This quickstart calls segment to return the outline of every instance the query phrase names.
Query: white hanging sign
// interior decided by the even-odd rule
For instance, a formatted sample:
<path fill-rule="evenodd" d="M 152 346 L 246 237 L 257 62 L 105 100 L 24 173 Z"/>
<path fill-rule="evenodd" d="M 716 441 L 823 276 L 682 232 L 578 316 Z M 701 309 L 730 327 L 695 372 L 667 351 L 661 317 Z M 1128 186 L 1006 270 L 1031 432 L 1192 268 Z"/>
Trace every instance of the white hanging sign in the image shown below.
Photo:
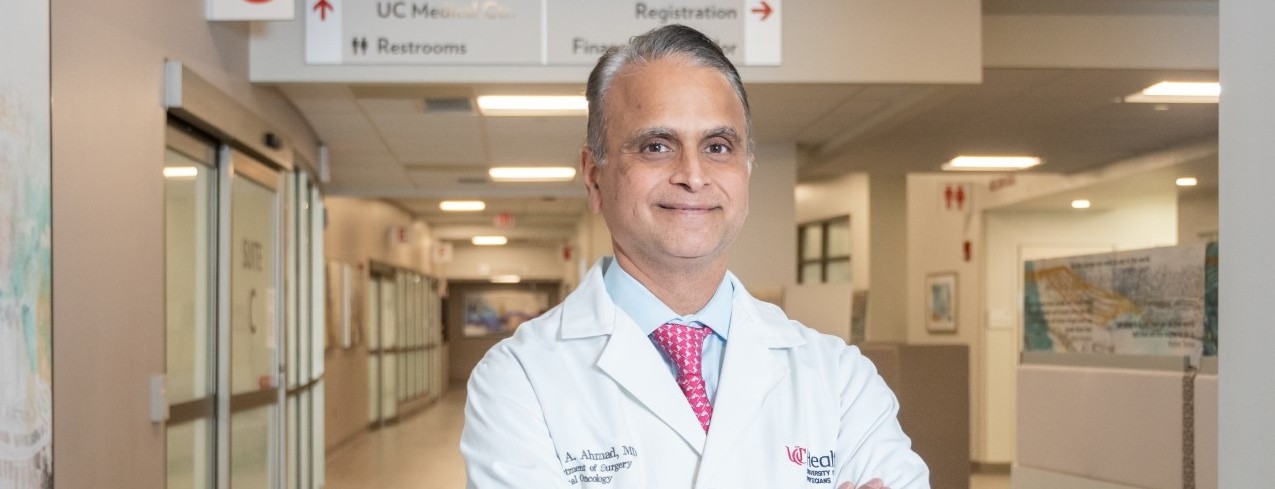
<path fill-rule="evenodd" d="M 698 29 L 718 42 L 734 63 L 752 66 L 780 66 L 782 55 L 782 0 L 675 0 L 671 3 L 585 0 L 487 0 L 483 2 L 424 2 L 408 0 L 373 1 L 363 0 L 305 0 L 305 59 L 308 64 L 378 65 L 497 65 L 590 66 L 606 48 L 626 42 L 630 36 L 670 23 L 683 23 Z"/>

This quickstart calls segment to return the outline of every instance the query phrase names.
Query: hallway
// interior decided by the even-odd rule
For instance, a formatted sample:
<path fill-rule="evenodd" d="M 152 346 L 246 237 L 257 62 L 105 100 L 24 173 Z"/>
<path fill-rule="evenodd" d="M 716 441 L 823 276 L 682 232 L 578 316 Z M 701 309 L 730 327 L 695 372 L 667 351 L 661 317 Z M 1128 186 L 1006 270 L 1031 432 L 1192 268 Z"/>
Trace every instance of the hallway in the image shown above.
<path fill-rule="evenodd" d="M 456 388 L 449 391 L 435 404 L 418 413 L 407 416 L 405 420 L 396 425 L 372 432 L 358 438 L 349 445 L 336 450 L 328 459 L 326 489 L 462 489 L 465 485 L 464 470 L 458 447 L 463 421 L 465 390 Z M 972 474 L 970 489 L 1010 489 L 1009 476 L 1002 474 Z"/>
<path fill-rule="evenodd" d="M 398 424 L 365 434 L 333 452 L 328 458 L 326 489 L 363 489 L 367 488 L 390 489 L 462 489 L 465 485 L 464 469 L 458 448 L 463 422 L 465 392 L 464 388 L 455 388 L 446 392 L 438 402 L 422 411 L 409 415 Z"/>

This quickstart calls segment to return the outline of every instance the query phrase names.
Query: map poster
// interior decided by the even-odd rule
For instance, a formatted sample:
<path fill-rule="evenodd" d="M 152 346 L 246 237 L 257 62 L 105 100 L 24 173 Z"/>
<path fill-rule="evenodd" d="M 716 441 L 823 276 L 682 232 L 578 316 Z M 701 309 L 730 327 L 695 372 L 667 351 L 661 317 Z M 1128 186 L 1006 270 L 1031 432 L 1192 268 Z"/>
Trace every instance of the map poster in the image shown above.
<path fill-rule="evenodd" d="M 1055 352 L 1187 356 L 1198 358 L 1206 351 L 1216 352 L 1216 326 L 1212 335 L 1206 335 L 1206 319 L 1213 308 L 1207 308 L 1206 244 L 1170 247 L 1031 261 L 1024 265 L 1024 346 L 1026 350 Z"/>
<path fill-rule="evenodd" d="M 50 101 L 49 0 L 0 0 L 0 76 L 0 489 L 41 489 L 53 487 L 52 456 L 51 280 Z"/>

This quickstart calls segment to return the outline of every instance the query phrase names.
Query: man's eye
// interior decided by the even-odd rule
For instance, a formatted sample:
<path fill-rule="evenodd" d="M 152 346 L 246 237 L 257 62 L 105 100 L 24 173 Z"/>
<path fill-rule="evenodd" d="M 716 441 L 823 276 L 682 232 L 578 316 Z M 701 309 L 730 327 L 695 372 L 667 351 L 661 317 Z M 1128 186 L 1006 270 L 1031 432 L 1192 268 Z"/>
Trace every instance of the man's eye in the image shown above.
<path fill-rule="evenodd" d="M 730 150 L 729 146 L 724 144 L 716 143 L 707 146 L 706 151 L 710 153 L 722 154 L 723 153 L 728 153 Z"/>
<path fill-rule="evenodd" d="M 643 147 L 643 152 L 650 152 L 655 153 L 671 151 L 669 150 L 672 149 L 663 143 L 655 142 L 653 143 L 649 143 Z"/>

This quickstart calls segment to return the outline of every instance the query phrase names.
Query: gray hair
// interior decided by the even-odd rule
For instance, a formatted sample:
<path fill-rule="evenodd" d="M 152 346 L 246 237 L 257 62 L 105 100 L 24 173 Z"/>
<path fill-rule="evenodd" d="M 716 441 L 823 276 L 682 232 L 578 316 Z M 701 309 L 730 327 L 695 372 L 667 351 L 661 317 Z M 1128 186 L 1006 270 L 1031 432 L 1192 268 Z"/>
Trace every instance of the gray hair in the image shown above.
<path fill-rule="evenodd" d="M 753 137 L 750 110 L 746 92 L 739 74 L 734 66 L 726 57 L 718 44 L 697 30 L 680 24 L 672 24 L 655 29 L 630 39 L 626 45 L 611 47 L 601 56 L 589 77 L 586 89 L 588 105 L 587 146 L 600 165 L 605 163 L 607 118 L 603 102 L 616 75 L 630 65 L 677 57 L 681 57 L 694 64 L 716 70 L 722 74 L 734 90 L 744 109 L 748 137 L 747 146 L 750 161 L 755 145 Z"/>

